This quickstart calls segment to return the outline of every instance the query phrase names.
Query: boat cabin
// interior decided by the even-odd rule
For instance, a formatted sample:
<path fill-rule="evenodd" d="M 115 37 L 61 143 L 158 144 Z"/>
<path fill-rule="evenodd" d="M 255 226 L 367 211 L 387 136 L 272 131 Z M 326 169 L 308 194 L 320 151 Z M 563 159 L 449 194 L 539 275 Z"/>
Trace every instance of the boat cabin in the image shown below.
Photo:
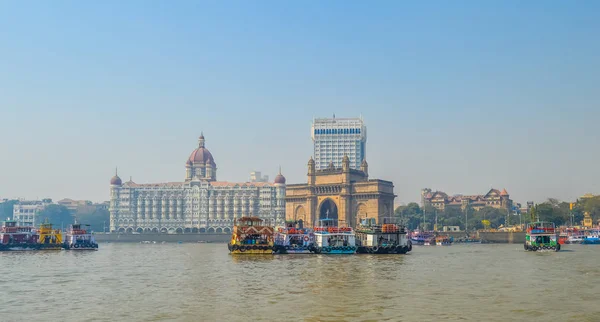
<path fill-rule="evenodd" d="M 265 244 L 263 245 L 269 244 L 272 240 L 274 232 L 273 228 L 268 226 L 264 226 L 263 219 L 256 217 L 241 217 L 235 221 L 235 225 L 233 231 L 233 237 L 236 241 L 236 244 L 256 245 Z"/>
<path fill-rule="evenodd" d="M 370 247 L 381 247 L 401 245 L 405 245 L 407 241 L 406 232 L 404 226 L 392 223 L 385 223 L 380 225 L 376 224 L 375 218 L 364 218 L 360 223 L 356 230 L 356 238 L 359 242 L 359 245 Z"/>
<path fill-rule="evenodd" d="M 355 235 L 353 229 L 349 227 L 338 227 L 335 222 L 335 219 L 322 219 L 314 230 L 315 240 L 317 246 L 322 247 L 334 247 L 355 246 Z"/>

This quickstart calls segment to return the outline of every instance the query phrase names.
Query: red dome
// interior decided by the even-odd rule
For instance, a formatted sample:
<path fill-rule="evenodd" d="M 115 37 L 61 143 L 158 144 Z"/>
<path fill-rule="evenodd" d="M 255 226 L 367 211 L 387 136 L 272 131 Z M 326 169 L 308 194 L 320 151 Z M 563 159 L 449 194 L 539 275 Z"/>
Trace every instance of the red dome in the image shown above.
<path fill-rule="evenodd" d="M 196 163 L 206 163 L 210 164 L 214 166 L 216 165 L 213 157 L 209 150 L 205 148 L 205 139 L 203 133 L 199 138 L 199 144 L 198 148 L 193 151 L 188 159 L 188 164 L 189 162 Z"/>
<path fill-rule="evenodd" d="M 188 160 L 189 161 L 193 163 L 208 163 L 213 165 L 215 164 L 214 159 L 211 153 L 207 149 L 203 147 L 199 147 L 192 152 Z"/>
<path fill-rule="evenodd" d="M 284 184 L 286 183 L 286 179 L 285 178 L 282 174 L 279 174 L 275 177 L 274 182 L 276 184 Z"/>
<path fill-rule="evenodd" d="M 116 175 L 111 178 L 110 183 L 112 185 L 121 185 L 122 183 L 122 181 L 120 177 Z"/>
<path fill-rule="evenodd" d="M 507 191 L 505 190 L 507 189 L 503 189 L 500 195 L 503 196 L 508 196 L 509 195 Z"/>

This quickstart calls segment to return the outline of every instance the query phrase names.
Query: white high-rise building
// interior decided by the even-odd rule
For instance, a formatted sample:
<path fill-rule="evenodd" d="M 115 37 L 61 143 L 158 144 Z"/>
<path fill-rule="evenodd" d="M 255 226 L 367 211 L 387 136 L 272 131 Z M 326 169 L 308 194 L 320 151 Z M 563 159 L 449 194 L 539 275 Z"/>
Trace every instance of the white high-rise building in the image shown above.
<path fill-rule="evenodd" d="M 333 118 L 320 118 L 314 119 L 312 127 L 312 137 L 314 144 L 314 158 L 316 171 L 328 168 L 332 162 L 335 168 L 341 168 L 342 164 L 342 159 L 346 154 L 350 159 L 350 168 L 359 170 L 362 163 L 366 156 L 366 149 L 367 131 L 362 118 L 335 118 L 335 114 Z"/>
<path fill-rule="evenodd" d="M 114 232 L 128 233 L 137 232 L 172 233 L 199 232 L 230 233 L 235 218 L 250 216 L 256 216 L 268 221 L 268 224 L 283 224 L 285 217 L 285 178 L 280 172 L 272 182 L 229 182 L 217 181 L 217 167 L 213 156 L 205 146 L 205 138 L 201 134 L 197 147 L 186 161 L 186 169 L 185 180 L 181 182 L 167 182 L 151 184 L 140 184 L 132 181 L 124 182 L 116 175 L 110 180 L 110 230 Z"/>

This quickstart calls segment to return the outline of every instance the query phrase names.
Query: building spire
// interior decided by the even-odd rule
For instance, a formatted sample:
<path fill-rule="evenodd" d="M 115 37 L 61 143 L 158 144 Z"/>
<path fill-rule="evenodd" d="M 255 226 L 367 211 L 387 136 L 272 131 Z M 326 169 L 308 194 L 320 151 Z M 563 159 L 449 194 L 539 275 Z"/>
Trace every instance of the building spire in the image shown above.
<path fill-rule="evenodd" d="M 118 167 L 115 167 L 115 176 L 118 176 Z"/>
<path fill-rule="evenodd" d="M 279 165 L 279 173 L 277 174 L 281 175 L 281 165 Z"/>
<path fill-rule="evenodd" d="M 199 143 L 199 148 L 204 148 L 205 146 L 205 139 L 202 131 L 201 130 L 201 134 L 198 141 Z"/>

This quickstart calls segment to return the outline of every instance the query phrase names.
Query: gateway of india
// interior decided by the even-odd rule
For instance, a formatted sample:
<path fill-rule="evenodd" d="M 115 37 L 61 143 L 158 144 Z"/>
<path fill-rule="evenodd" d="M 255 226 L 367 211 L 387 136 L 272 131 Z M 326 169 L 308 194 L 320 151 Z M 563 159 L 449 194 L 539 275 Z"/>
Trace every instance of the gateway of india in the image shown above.
<path fill-rule="evenodd" d="M 308 163 L 307 184 L 289 184 L 286 188 L 286 220 L 304 221 L 309 227 L 317 224 L 320 219 L 332 219 L 340 224 L 354 227 L 364 218 L 369 217 L 381 222 L 387 217 L 393 217 L 395 196 L 393 182 L 375 179 L 369 179 L 366 152 L 367 130 L 362 118 L 337 118 L 334 114 L 333 118 L 314 118 L 311 133 L 314 145 L 314 159 L 311 157 Z"/>
<path fill-rule="evenodd" d="M 110 181 L 110 232 L 133 233 L 195 233 L 199 232 L 218 233 L 230 233 L 235 218 L 246 216 L 257 216 L 272 224 L 283 224 L 285 216 L 285 200 L 286 180 L 280 171 L 273 183 L 265 182 L 252 182 L 236 183 L 217 181 L 217 167 L 213 156 L 205 146 L 205 139 L 202 134 L 199 138 L 198 148 L 191 153 L 185 164 L 186 172 L 184 182 L 170 182 L 151 184 L 138 184 L 131 180 L 123 183 L 117 173 Z"/>
<path fill-rule="evenodd" d="M 332 219 L 340 224 L 354 227 L 364 218 L 373 218 L 380 222 L 394 215 L 394 187 L 392 182 L 378 179 L 369 179 L 367 161 L 363 160 L 359 170 L 351 169 L 348 156 L 344 156 L 341 163 L 341 168 L 336 168 L 332 161 L 326 169 L 316 170 L 314 161 L 311 157 L 308 163 L 307 184 L 290 184 L 286 186 L 286 220 L 304 221 L 308 227 L 315 225 L 322 219 Z"/>

